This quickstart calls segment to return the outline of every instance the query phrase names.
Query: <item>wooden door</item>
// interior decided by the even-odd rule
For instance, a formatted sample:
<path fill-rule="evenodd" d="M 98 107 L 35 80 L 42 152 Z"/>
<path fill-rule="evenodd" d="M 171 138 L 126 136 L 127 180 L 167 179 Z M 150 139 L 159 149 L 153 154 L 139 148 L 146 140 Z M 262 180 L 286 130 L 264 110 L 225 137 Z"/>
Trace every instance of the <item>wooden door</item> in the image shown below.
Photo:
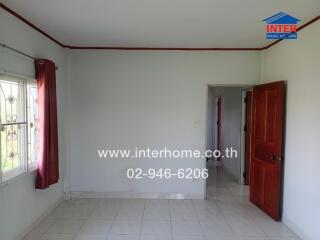
<path fill-rule="evenodd" d="M 249 185 L 250 181 L 250 172 L 251 152 L 251 135 L 252 115 L 252 92 L 251 90 L 246 92 L 246 98 L 245 104 L 246 102 L 245 125 L 245 177 L 245 184 L 248 185 Z"/>
<path fill-rule="evenodd" d="M 250 189 L 250 200 L 274 219 L 280 220 L 281 182 L 282 152 L 282 143 L 284 112 L 284 81 L 255 86 L 253 89 L 253 95 L 252 142 L 252 153 L 251 166 Z"/>

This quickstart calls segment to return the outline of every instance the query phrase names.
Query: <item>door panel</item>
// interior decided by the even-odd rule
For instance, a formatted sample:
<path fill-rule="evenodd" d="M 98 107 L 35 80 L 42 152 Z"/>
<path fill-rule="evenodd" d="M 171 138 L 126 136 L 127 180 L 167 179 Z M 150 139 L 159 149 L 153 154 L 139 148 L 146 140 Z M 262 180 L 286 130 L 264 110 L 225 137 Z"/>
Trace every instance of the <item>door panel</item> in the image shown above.
<path fill-rule="evenodd" d="M 263 140 L 264 136 L 265 122 L 265 93 L 262 92 L 262 93 L 258 95 L 256 93 L 255 98 L 255 103 L 256 105 L 254 111 L 255 109 L 255 116 L 254 114 L 255 120 L 255 126 L 256 124 L 255 132 L 255 136 L 256 140 L 264 141 Z"/>
<path fill-rule="evenodd" d="M 262 195 L 264 191 L 263 192 L 264 184 L 263 185 L 264 177 L 264 171 L 263 167 L 260 166 L 262 165 L 257 164 L 254 162 L 252 162 L 251 179 L 250 191 L 252 191 L 256 194 L 251 194 L 250 197 L 252 202 L 256 203 L 257 205 L 263 202 L 263 195 Z"/>
<path fill-rule="evenodd" d="M 250 188 L 250 200 L 259 207 L 276 220 L 280 220 L 280 205 L 281 173 L 283 121 L 284 115 L 284 82 L 282 81 L 255 86 L 253 89 L 253 102 L 252 135 L 252 150 Z"/>

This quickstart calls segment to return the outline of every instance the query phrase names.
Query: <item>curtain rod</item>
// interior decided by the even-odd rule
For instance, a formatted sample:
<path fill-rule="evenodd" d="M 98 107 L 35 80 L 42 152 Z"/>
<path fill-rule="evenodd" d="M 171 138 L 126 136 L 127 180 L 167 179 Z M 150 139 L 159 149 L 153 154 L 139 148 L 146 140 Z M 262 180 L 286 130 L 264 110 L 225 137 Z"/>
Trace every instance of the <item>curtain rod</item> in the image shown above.
<path fill-rule="evenodd" d="M 24 56 L 30 59 L 34 60 L 38 59 L 32 56 L 17 49 L 11 47 L 5 44 L 1 43 L 0 42 L 0 46 L 4 48 L 8 49 L 14 52 Z M 58 70 L 58 66 L 54 67 L 57 69 L 55 70 Z"/>

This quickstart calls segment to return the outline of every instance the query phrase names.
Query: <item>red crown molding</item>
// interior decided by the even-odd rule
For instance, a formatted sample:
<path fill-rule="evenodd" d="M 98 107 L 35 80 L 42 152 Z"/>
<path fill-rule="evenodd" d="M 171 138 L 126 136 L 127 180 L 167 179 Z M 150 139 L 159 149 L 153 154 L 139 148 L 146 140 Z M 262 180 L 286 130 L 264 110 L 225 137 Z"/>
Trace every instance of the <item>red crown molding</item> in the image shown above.
<path fill-rule="evenodd" d="M 0 3 L 0 7 L 20 20 L 34 29 L 48 38 L 57 44 L 62 47 L 64 47 L 64 44 L 63 44 L 59 41 L 54 38 L 48 34 L 32 23 L 25 18 L 20 15 L 11 9 L 4 5 L 5 4 Z"/>
<path fill-rule="evenodd" d="M 78 46 L 66 45 L 54 38 L 19 14 L 2 3 L 0 3 L 0 7 L 23 22 L 28 25 L 54 42 L 60 46 L 64 48 L 84 50 L 148 50 L 159 51 L 163 50 L 184 51 L 259 51 L 267 49 L 276 44 L 283 40 L 282 39 L 275 41 L 268 45 L 264 47 L 258 48 L 195 48 L 173 47 L 169 48 L 155 47 L 120 47 L 116 46 L 112 47 L 108 46 L 103 47 L 95 46 Z M 320 20 L 320 15 L 297 28 L 297 31 L 299 31 L 313 23 Z"/>

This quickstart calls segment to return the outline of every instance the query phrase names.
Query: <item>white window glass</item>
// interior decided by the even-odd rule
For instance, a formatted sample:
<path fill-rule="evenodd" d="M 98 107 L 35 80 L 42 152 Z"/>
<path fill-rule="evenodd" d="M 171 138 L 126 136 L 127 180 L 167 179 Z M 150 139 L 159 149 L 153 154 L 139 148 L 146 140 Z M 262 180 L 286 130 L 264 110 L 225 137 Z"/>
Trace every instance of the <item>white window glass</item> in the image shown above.
<path fill-rule="evenodd" d="M 37 166 L 39 126 L 37 89 L 35 83 L 28 83 L 23 80 L 8 78 L 9 79 L 0 76 L 0 148 L 1 152 L 0 156 L 1 176 L 1 181 L 4 182 L 9 180 Z"/>
<path fill-rule="evenodd" d="M 38 154 L 39 138 L 39 121 L 38 104 L 38 100 L 37 87 L 35 83 L 32 83 L 28 84 L 28 89 L 27 93 L 28 97 L 28 109 L 27 107 L 28 115 L 28 127 L 29 125 L 28 132 L 28 159 L 29 169 L 33 169 L 37 167 Z"/>

